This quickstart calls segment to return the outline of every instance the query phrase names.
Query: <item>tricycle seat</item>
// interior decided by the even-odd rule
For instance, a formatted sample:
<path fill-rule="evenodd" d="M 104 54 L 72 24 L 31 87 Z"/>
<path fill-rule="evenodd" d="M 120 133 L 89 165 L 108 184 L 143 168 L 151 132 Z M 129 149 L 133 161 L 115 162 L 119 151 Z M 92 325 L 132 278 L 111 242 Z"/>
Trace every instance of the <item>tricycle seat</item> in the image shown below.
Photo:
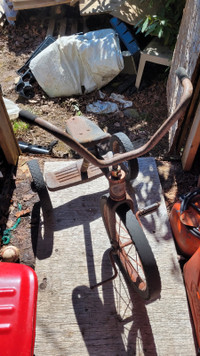
<path fill-rule="evenodd" d="M 1 349 L 0 354 L 3 356 L 33 356 L 34 350 L 36 315 L 36 309 L 38 285 L 36 274 L 32 268 L 21 264 L 1 262 L 0 265 L 0 331 Z"/>
<path fill-rule="evenodd" d="M 92 147 L 101 142 L 104 142 L 109 140 L 110 138 L 110 134 L 105 132 L 97 125 L 95 123 L 84 116 L 74 116 L 67 120 L 66 128 L 66 132 L 73 137 L 73 138 L 86 147 Z"/>

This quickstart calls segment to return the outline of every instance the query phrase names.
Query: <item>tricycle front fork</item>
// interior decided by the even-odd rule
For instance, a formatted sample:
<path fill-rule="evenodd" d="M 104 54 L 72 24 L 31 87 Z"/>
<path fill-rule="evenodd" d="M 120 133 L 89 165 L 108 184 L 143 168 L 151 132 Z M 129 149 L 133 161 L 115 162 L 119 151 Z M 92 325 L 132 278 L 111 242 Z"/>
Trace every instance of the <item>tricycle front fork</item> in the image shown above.
<path fill-rule="evenodd" d="M 114 270 L 114 275 L 107 279 L 95 285 L 91 286 L 91 290 L 92 289 L 112 280 L 116 278 L 118 274 L 115 264 L 114 257 L 119 249 L 119 244 L 118 237 L 116 233 L 116 212 L 118 211 L 123 222 L 123 216 L 125 218 L 127 211 L 132 210 L 134 215 L 134 207 L 133 200 L 127 192 L 126 189 L 125 172 L 122 170 L 117 168 L 112 170 L 108 177 L 109 185 L 109 193 L 101 197 L 100 205 L 102 218 L 112 247 L 109 251 L 109 255 L 112 266 Z M 140 216 L 145 215 L 157 209 L 160 203 L 156 203 L 135 212 L 135 215 L 141 226 Z M 133 242 L 131 240 L 130 243 L 129 244 Z"/>

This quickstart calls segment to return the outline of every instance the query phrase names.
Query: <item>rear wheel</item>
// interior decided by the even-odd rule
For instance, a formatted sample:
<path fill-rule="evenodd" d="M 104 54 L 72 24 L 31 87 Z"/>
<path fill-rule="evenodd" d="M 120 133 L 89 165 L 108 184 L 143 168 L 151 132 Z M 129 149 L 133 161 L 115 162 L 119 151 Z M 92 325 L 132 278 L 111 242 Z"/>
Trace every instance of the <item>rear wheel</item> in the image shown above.
<path fill-rule="evenodd" d="M 38 160 L 34 159 L 27 162 L 30 172 L 32 176 L 33 181 L 32 185 L 32 189 L 37 192 L 40 199 L 40 201 L 43 212 L 48 212 L 52 210 L 52 206 L 49 194 L 47 189 L 46 184 L 44 180 L 42 172 L 41 172 Z"/>
<path fill-rule="evenodd" d="M 120 132 L 111 136 L 110 141 L 110 149 L 112 150 L 113 154 L 128 152 L 132 150 L 134 150 L 134 146 L 132 142 L 130 140 L 127 135 L 122 132 Z M 130 181 L 128 180 L 134 179 L 137 177 L 139 169 L 138 162 L 137 158 L 131 160 L 120 163 L 121 168 L 125 171 L 126 175 L 126 180 Z"/>

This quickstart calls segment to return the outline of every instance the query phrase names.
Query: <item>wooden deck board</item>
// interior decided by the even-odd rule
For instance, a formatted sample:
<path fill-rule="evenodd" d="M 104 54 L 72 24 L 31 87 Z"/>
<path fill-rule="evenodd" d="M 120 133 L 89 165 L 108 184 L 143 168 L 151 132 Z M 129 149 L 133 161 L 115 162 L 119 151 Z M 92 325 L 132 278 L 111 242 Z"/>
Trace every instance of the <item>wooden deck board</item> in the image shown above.
<path fill-rule="evenodd" d="M 152 4 L 145 0 L 141 2 L 140 0 L 119 1 L 113 0 L 79 0 L 79 7 L 81 16 L 85 16 L 92 15 L 107 13 L 120 19 L 123 21 L 128 23 L 132 25 L 135 25 L 148 14 L 151 15 L 155 14 L 158 7 L 158 3 Z"/>
<path fill-rule="evenodd" d="M 37 253 L 36 268 L 39 284 L 35 354 L 40 355 L 68 356 L 87 355 L 97 356 L 106 355 L 169 356 L 192 356 L 196 354 L 187 303 L 186 294 L 174 244 L 170 230 L 167 213 L 155 163 L 153 158 L 139 158 L 140 168 L 140 174 L 131 189 L 135 190 L 139 208 L 161 200 L 161 205 L 157 211 L 143 218 L 144 228 L 155 256 L 161 276 L 162 286 L 161 298 L 153 303 L 144 303 L 136 293 L 129 290 L 121 274 L 112 282 L 106 284 L 98 289 L 90 290 L 89 285 L 109 277 L 112 273 L 107 251 L 110 246 L 100 214 L 99 203 L 99 197 L 107 191 L 107 181 L 104 176 L 91 182 L 56 192 L 50 193 L 54 210 L 54 222 L 50 219 L 41 224 Z M 46 162 L 45 167 L 45 172 L 62 168 L 67 163 Z"/>
<path fill-rule="evenodd" d="M 34 0 L 35 1 L 29 0 L 13 0 L 12 2 L 15 10 L 20 10 L 38 8 L 51 6 L 55 6 L 63 4 L 69 4 L 70 2 L 70 0 L 44 0 L 40 1 Z"/>
<path fill-rule="evenodd" d="M 1 90 L 1 85 L 0 87 L 0 146 L 4 153 L 6 159 L 8 163 L 12 165 L 16 165 L 20 154 L 21 152 L 16 138 L 13 129 L 3 98 Z"/>

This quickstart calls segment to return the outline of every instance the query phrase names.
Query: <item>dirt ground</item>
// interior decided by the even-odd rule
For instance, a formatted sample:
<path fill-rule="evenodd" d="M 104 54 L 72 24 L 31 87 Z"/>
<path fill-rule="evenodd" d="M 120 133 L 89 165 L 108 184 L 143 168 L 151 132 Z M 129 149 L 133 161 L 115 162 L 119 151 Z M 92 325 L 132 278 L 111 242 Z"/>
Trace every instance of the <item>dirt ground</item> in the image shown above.
<path fill-rule="evenodd" d="M 3 96 L 17 103 L 21 109 L 28 110 L 65 130 L 66 121 L 78 112 L 86 116 L 97 123 L 104 130 L 111 134 L 121 131 L 127 134 L 130 139 L 137 147 L 150 138 L 167 116 L 166 88 L 167 74 L 164 67 L 146 67 L 140 91 L 135 90 L 134 79 L 132 85 L 122 92 L 122 87 L 131 76 L 119 75 L 111 84 L 100 90 L 106 94 L 105 101 L 111 93 L 122 93 L 126 100 L 131 100 L 133 104 L 131 114 L 121 109 L 118 113 L 106 115 L 95 115 L 86 112 L 86 105 L 99 99 L 99 92 L 95 91 L 89 94 L 76 97 L 50 98 L 46 95 L 36 82 L 33 85 L 35 93 L 34 97 L 29 100 L 20 96 L 15 90 L 17 79 L 16 71 L 23 66 L 33 52 L 45 38 L 47 32 L 49 8 L 31 11 L 21 11 L 14 26 L 6 24 L 0 30 L 0 67 Z M 75 156 L 73 151 L 59 141 L 50 155 L 36 155 L 25 153 L 21 155 L 14 176 L 10 172 L 10 166 L 8 168 L 2 155 L 0 169 L 4 174 L 4 179 L 1 178 L 0 200 L 1 213 L 0 221 L 1 235 L 5 229 L 12 228 L 16 221 L 16 213 L 18 212 L 20 203 L 24 212 L 18 225 L 12 232 L 12 243 L 20 248 L 21 262 L 34 266 L 34 257 L 35 235 L 37 237 L 39 200 L 37 194 L 31 190 L 31 176 L 26 162 L 33 158 L 37 158 L 42 169 L 44 160 L 70 159 Z M 189 172 L 183 172 L 179 156 L 168 154 L 168 139 L 167 134 L 152 151 L 148 154 L 155 157 L 168 212 L 180 194 L 187 192 L 197 186 L 199 172 L 198 167 L 194 165 L 193 169 Z M 18 121 L 15 125 L 15 132 L 17 139 L 33 144 L 48 147 L 55 138 L 51 135 L 36 127 L 32 126 L 24 127 Z M 9 193 L 5 198 L 5 180 L 8 188 Z M 94 30 L 94 23 L 89 29 Z"/>

